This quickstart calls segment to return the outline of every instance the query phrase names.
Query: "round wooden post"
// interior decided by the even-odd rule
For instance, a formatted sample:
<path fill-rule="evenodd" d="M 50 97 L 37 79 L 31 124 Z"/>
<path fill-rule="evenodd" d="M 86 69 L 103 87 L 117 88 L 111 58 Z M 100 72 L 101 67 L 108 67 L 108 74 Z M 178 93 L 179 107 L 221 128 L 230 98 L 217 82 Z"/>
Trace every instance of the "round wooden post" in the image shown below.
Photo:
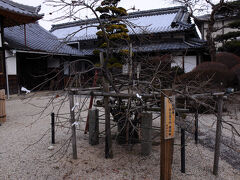
<path fill-rule="evenodd" d="M 163 180 L 171 180 L 172 163 L 173 159 L 173 152 L 174 138 L 166 138 L 166 125 L 165 121 L 167 117 L 165 117 L 165 102 L 167 98 L 164 97 L 168 97 L 172 95 L 172 92 L 169 90 L 163 90 L 161 94 L 161 133 L 160 160 L 160 179 Z M 173 128 L 175 127 L 170 127 Z M 167 127 L 169 128 L 169 126 Z M 167 130 L 169 131 L 169 129 Z"/>
<path fill-rule="evenodd" d="M 215 147 L 214 160 L 213 173 L 214 175 L 218 175 L 219 160 L 220 154 L 220 147 L 221 143 L 222 129 L 221 127 L 222 123 L 222 117 L 223 101 L 223 96 L 219 96 L 218 99 L 218 110 L 217 119 L 216 132 Z"/>
<path fill-rule="evenodd" d="M 195 116 L 195 144 L 198 144 L 198 109 L 196 109 Z"/>
<path fill-rule="evenodd" d="M 90 109 L 88 115 L 89 113 L 89 144 L 91 145 L 95 145 L 99 144 L 99 110 L 97 109 Z"/>
<path fill-rule="evenodd" d="M 185 129 L 183 128 L 181 128 L 181 172 L 184 173 L 185 173 Z"/>
<path fill-rule="evenodd" d="M 53 113 L 51 113 L 51 130 L 52 134 L 51 132 L 52 136 L 52 144 L 55 144 L 55 114 Z"/>
<path fill-rule="evenodd" d="M 106 132 L 105 139 L 105 158 L 113 158 L 112 145 L 111 131 L 110 116 L 109 99 L 109 97 L 108 96 L 104 96 L 104 100 L 105 116 L 105 134 Z M 109 92 L 109 85 L 106 79 L 103 76 L 103 91 L 107 93 Z M 103 52 L 100 52 L 100 61 L 103 66 L 104 63 L 104 59 Z"/>
<path fill-rule="evenodd" d="M 77 159 L 77 153 L 76 138 L 76 128 L 74 122 L 75 124 L 75 115 L 73 107 L 74 107 L 74 97 L 71 91 L 69 94 L 70 111 L 70 123 L 72 132 L 72 136 L 71 138 L 72 142 L 73 158 L 73 159 Z"/>

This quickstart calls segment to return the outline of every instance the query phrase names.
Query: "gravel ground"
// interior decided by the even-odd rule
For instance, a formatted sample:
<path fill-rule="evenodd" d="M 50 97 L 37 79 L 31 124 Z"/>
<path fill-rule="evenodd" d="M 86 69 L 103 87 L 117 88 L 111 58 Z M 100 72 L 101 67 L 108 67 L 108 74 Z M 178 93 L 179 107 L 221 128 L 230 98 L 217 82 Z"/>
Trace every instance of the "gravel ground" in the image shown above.
<path fill-rule="evenodd" d="M 153 150 L 151 155 L 143 158 L 140 154 L 140 146 L 136 145 L 131 148 L 113 143 L 113 147 L 114 159 L 104 159 L 104 139 L 100 138 L 100 144 L 96 146 L 90 146 L 88 143 L 88 136 L 84 135 L 82 131 L 78 131 L 77 137 L 78 159 L 74 161 L 71 156 L 71 146 L 67 151 L 63 148 L 57 153 L 56 153 L 61 146 L 69 137 L 69 133 L 67 129 L 57 129 L 56 136 L 56 143 L 53 150 L 47 150 L 50 145 L 50 132 L 48 131 L 50 126 L 50 117 L 51 107 L 42 114 L 42 118 L 38 119 L 42 109 L 49 101 L 50 97 L 49 93 L 39 93 L 30 101 L 22 100 L 18 97 L 13 97 L 6 102 L 7 116 L 7 121 L 0 128 L 0 179 L 28 179 L 94 179 L 155 179 L 159 179 L 160 163 L 160 145 L 153 146 Z M 220 160 L 219 174 L 218 178 L 212 175 L 213 156 L 213 152 L 199 144 L 197 147 L 191 139 L 187 139 L 186 154 L 186 174 L 180 173 L 180 135 L 176 133 L 174 152 L 172 179 L 187 180 L 240 180 L 240 171 L 235 169 L 223 159 Z M 63 106 L 61 113 L 68 112 L 68 103 L 66 102 Z M 63 97 L 58 97 L 57 101 Z M 85 126 L 81 125 L 82 129 Z"/>

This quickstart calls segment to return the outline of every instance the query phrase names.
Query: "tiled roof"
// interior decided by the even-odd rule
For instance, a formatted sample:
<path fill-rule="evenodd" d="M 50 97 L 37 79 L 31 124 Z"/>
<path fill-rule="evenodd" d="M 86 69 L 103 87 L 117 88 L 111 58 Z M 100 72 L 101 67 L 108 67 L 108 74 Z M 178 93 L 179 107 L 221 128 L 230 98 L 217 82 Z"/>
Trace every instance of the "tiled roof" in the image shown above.
<path fill-rule="evenodd" d="M 72 55 L 81 56 L 84 54 L 78 50 L 74 49 L 67 45 L 61 42 L 53 35 L 49 32 L 43 28 L 37 23 L 26 24 L 26 46 L 25 44 L 25 40 L 24 25 L 11 27 L 7 28 L 4 29 L 5 33 L 4 34 L 5 40 L 8 44 L 8 45 L 11 49 L 20 50 L 33 51 L 50 53 L 55 54 L 59 54 Z"/>
<path fill-rule="evenodd" d="M 40 6 L 36 7 L 29 6 L 20 4 L 9 0 L 0 0 L 0 15 L 4 17 L 4 26 L 7 27 L 22 24 L 27 23 L 34 22 L 42 18 L 44 16 L 37 13 L 39 12 L 41 7 Z"/>
<path fill-rule="evenodd" d="M 153 44 L 148 44 L 140 46 L 133 48 L 133 52 L 152 52 L 169 51 L 182 50 L 203 48 L 202 44 L 198 44 L 193 42 L 188 42 L 184 41 L 186 42 L 165 42 Z"/>
<path fill-rule="evenodd" d="M 9 11 L 30 16 L 39 16 L 38 13 L 40 9 L 39 8 L 41 7 L 35 7 L 24 5 L 8 0 L 0 0 L 0 9 L 8 10 Z"/>
<path fill-rule="evenodd" d="M 227 20 L 238 19 L 240 18 L 240 14 L 235 13 L 235 14 L 228 15 L 224 14 L 217 14 L 213 17 L 215 17 L 215 20 Z M 209 21 L 210 17 L 210 14 L 206 14 L 201 16 L 200 17 L 199 15 L 195 21 L 199 22 L 203 21 L 205 22 Z"/>
<path fill-rule="evenodd" d="M 180 51 L 191 50 L 200 49 L 204 48 L 204 46 L 206 42 L 202 40 L 194 38 L 193 38 L 186 41 L 180 41 L 164 42 L 152 43 L 148 44 L 144 44 L 140 46 L 136 45 L 133 45 L 133 52 L 138 53 L 142 52 L 143 53 L 157 52 L 176 51 Z M 93 50 L 96 50 L 94 49 L 84 49 L 86 50 L 82 53 L 85 55 L 93 55 Z M 127 47 L 124 47 L 120 49 L 127 49 Z"/>
<path fill-rule="evenodd" d="M 190 21 L 190 17 L 186 7 L 182 6 L 167 8 L 150 10 L 146 11 L 142 11 L 130 13 L 126 16 L 122 18 L 124 22 L 125 20 L 129 30 L 129 34 L 136 34 L 159 33 L 172 32 L 181 31 L 185 31 L 191 29 L 194 25 Z M 72 40 L 70 41 L 89 39 L 96 39 L 97 37 L 96 35 L 97 29 L 96 27 L 98 24 L 96 19 L 88 19 L 90 20 L 85 20 L 55 25 L 52 26 L 51 32 L 55 35 L 60 39 L 66 38 Z M 91 27 L 86 28 L 85 29 L 86 25 Z M 70 38 L 69 34 L 73 34 Z"/>

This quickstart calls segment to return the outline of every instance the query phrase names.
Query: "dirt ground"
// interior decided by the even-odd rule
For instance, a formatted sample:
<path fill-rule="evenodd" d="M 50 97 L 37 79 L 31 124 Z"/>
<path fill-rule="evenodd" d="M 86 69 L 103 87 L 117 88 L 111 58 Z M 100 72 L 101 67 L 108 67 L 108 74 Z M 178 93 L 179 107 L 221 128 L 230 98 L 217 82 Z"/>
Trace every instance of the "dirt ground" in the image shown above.
<path fill-rule="evenodd" d="M 121 179 L 119 180 L 140 179 L 160 179 L 160 147 L 158 143 L 154 145 L 151 155 L 143 158 L 140 154 L 140 145 L 138 144 L 130 148 L 127 146 L 117 144 L 113 140 L 113 151 L 114 155 L 113 159 L 104 159 L 104 138 L 100 138 L 100 144 L 95 146 L 88 145 L 88 136 L 81 131 L 77 131 L 78 160 L 72 160 L 71 146 L 66 150 L 65 146 L 59 150 L 64 142 L 66 142 L 70 136 L 70 132 L 66 129 L 58 128 L 56 134 L 56 143 L 53 150 L 47 150 L 51 144 L 50 123 L 50 113 L 58 111 L 56 108 L 52 109 L 52 105 L 42 114 L 40 119 L 38 119 L 42 110 L 49 101 L 52 94 L 46 93 L 38 93 L 35 97 L 30 100 L 21 100 L 22 96 L 13 96 L 6 102 L 7 116 L 7 120 L 0 128 L 0 179 L 3 180 L 28 179 L 26 180 L 37 179 L 49 180 L 58 179 L 94 179 L 104 179 L 108 180 Z M 186 174 L 180 173 L 180 136 L 177 130 L 175 140 L 172 179 L 181 180 L 240 180 L 240 171 L 232 166 L 223 159 L 220 159 L 219 176 L 215 177 L 212 173 L 213 159 L 214 153 L 208 148 L 200 144 L 195 145 L 190 135 L 187 139 L 186 154 Z M 69 105 L 66 100 L 60 113 L 65 113 L 69 111 Z M 61 96 L 55 100 L 55 105 L 61 105 L 57 102 L 62 98 Z M 84 125 L 80 124 L 80 129 L 84 129 Z"/>

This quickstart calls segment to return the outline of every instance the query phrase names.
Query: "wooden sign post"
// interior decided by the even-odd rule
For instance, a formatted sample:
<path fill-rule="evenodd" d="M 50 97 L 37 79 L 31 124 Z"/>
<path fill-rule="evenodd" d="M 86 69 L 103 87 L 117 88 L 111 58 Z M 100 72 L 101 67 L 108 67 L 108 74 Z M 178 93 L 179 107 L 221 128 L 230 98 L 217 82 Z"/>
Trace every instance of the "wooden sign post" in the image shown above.
<path fill-rule="evenodd" d="M 175 121 L 175 111 L 173 103 L 174 101 L 174 97 L 171 97 L 172 93 L 170 90 L 163 90 L 161 96 L 161 141 L 160 164 L 160 179 L 163 180 L 170 180 L 171 178 L 172 163 L 173 157 L 173 147 L 174 141 Z"/>
<path fill-rule="evenodd" d="M 5 108 L 6 104 L 5 105 L 6 101 L 5 90 L 3 89 L 4 90 L 0 90 L 0 123 L 4 123 L 6 120 L 6 106 Z"/>

